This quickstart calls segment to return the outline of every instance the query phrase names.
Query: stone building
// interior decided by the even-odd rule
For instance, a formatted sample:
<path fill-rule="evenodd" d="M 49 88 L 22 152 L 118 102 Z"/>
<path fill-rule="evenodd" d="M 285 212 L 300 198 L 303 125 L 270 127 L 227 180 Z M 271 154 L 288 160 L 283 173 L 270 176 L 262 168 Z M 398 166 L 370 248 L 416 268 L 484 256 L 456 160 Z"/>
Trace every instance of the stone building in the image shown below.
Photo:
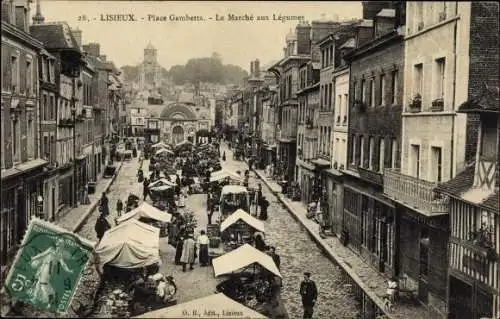
<path fill-rule="evenodd" d="M 482 2 L 408 2 L 406 6 L 406 21 L 404 87 L 401 156 L 401 169 L 386 169 L 384 176 L 384 193 L 396 203 L 397 212 L 401 219 L 400 273 L 405 275 L 418 291 L 419 299 L 429 307 L 431 314 L 438 316 L 447 316 L 448 276 L 449 197 L 435 193 L 436 186 L 453 178 L 466 167 L 467 163 L 473 161 L 477 142 L 478 117 L 457 113 L 458 106 L 476 94 L 483 84 L 498 79 L 498 74 L 490 70 L 498 70 L 498 35 L 483 39 L 482 35 L 491 33 L 488 28 L 498 28 L 498 20 L 493 18 L 495 12 L 490 12 L 487 4 Z"/>
<path fill-rule="evenodd" d="M 297 180 L 301 187 L 301 200 L 306 205 L 318 198 L 315 195 L 319 194 L 318 187 L 315 174 L 315 166 L 311 161 L 316 159 L 318 152 L 318 128 L 319 116 L 320 94 L 320 67 L 319 62 L 307 61 L 299 68 L 299 88 L 297 94 L 298 101 L 297 156 Z"/>
<path fill-rule="evenodd" d="M 39 214 L 44 209 L 40 205 L 39 197 L 43 198 L 45 173 L 43 167 L 49 162 L 43 159 L 39 151 L 38 129 L 39 125 L 39 75 L 38 71 L 39 55 L 43 48 L 43 44 L 32 35 L 29 28 L 30 5 L 29 1 L 2 1 L 2 64 L 1 131 L 1 197 L 0 201 L 1 258 L 2 273 L 7 262 L 11 260 L 32 216 Z"/>
<path fill-rule="evenodd" d="M 144 57 L 143 61 L 139 66 L 139 89 L 142 91 L 147 91 L 151 90 L 156 92 L 159 85 L 160 85 L 162 68 L 158 62 L 157 57 L 157 50 L 150 42 L 144 50 Z"/>
<path fill-rule="evenodd" d="M 55 66 L 56 58 L 44 49 L 41 52 L 39 58 L 38 72 L 41 74 L 39 82 L 40 90 L 39 96 L 40 96 L 39 106 L 40 114 L 40 156 L 47 160 L 48 162 L 43 194 L 44 204 L 44 217 L 49 220 L 54 220 L 58 209 L 57 200 L 58 187 L 57 182 L 58 178 L 57 173 L 56 141 L 57 137 L 57 100 L 58 90 L 55 77 Z"/>
<path fill-rule="evenodd" d="M 45 49 L 56 57 L 55 77 L 58 89 L 57 112 L 57 140 L 56 144 L 58 175 L 58 183 L 57 202 L 58 210 L 56 218 L 75 206 L 78 202 L 77 181 L 77 169 L 82 165 L 82 161 L 77 161 L 80 149 L 77 144 L 78 137 L 76 123 L 77 117 L 81 116 L 83 108 L 78 98 L 79 89 L 78 82 L 82 66 L 84 62 L 81 50 L 68 25 L 64 22 L 47 22 L 42 24 L 35 24 L 31 26 L 31 33 L 44 44 Z"/>
<path fill-rule="evenodd" d="M 466 143 L 458 146 L 466 150 L 466 158 L 472 156 L 473 161 L 453 178 L 437 187 L 437 191 L 444 196 L 450 196 L 449 207 L 450 232 L 448 270 L 449 279 L 448 294 L 448 310 L 449 318 L 481 318 L 485 317 L 496 318 L 500 317 L 500 240 L 499 189 L 500 183 L 499 164 L 500 132 L 499 71 L 499 8 L 498 3 L 469 3 L 466 8 L 458 9 L 462 17 L 468 18 L 470 34 L 468 48 L 470 59 L 468 66 L 466 97 L 467 101 L 456 106 L 457 112 L 466 114 L 470 122 L 480 120 L 480 126 L 467 125 L 468 136 L 477 135 L 477 143 L 470 140 Z M 469 153 L 475 143 L 476 147 L 473 153 Z"/>
<path fill-rule="evenodd" d="M 357 26 L 356 49 L 343 56 L 350 62 L 350 92 L 348 96 L 350 103 L 348 118 L 348 162 L 344 172 L 343 199 L 344 203 L 343 228 L 348 234 L 348 245 L 370 264 L 381 272 L 390 276 L 398 274 L 397 226 L 394 205 L 383 196 L 383 168 L 398 166 L 397 154 L 401 131 L 402 78 L 404 50 L 402 28 L 395 22 L 396 12 L 392 9 L 382 9 L 373 20 L 365 20 Z"/>
<path fill-rule="evenodd" d="M 167 143 L 177 144 L 186 140 L 191 140 L 194 144 L 195 140 L 196 132 L 203 130 L 210 131 L 210 116 L 208 108 L 201 108 L 192 106 L 187 104 L 174 102 L 166 106 L 160 114 L 158 119 L 160 132 L 161 132 L 161 140 Z M 153 118 L 149 118 L 148 122 L 154 120 Z"/>

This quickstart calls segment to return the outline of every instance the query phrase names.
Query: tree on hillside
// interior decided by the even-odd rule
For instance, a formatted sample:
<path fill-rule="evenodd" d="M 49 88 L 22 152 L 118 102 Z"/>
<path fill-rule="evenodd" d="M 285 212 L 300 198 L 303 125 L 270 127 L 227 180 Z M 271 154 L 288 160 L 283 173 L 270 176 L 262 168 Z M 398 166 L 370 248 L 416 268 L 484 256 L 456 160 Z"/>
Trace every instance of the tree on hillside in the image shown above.
<path fill-rule="evenodd" d="M 232 65 L 223 65 L 221 55 L 215 52 L 214 52 L 211 57 L 197 58 L 189 59 L 185 66 L 177 65 L 170 68 L 168 75 L 176 85 L 180 85 L 188 82 L 194 84 L 204 82 L 224 84 L 229 83 L 241 84 L 243 80 L 247 75 L 247 72 L 238 66 Z"/>

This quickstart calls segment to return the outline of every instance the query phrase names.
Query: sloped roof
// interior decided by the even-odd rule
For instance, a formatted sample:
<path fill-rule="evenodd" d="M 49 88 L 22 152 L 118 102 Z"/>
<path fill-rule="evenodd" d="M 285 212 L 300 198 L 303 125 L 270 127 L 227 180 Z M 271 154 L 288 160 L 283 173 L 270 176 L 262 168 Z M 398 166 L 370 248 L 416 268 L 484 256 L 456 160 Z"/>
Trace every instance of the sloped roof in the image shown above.
<path fill-rule="evenodd" d="M 474 190 L 472 188 L 474 183 L 475 169 L 475 164 L 468 167 L 454 178 L 437 186 L 436 191 L 461 199 L 497 212 L 499 211 L 499 196 L 498 189 L 496 189 L 492 192 L 485 192 L 480 190 L 471 195 Z"/>
<path fill-rule="evenodd" d="M 394 18 L 396 15 L 396 13 L 395 9 L 389 9 L 385 8 L 387 9 L 383 9 L 375 16 L 379 17 L 383 17 Z"/>
<path fill-rule="evenodd" d="M 73 35 L 69 26 L 66 22 L 55 22 L 53 23 L 48 23 L 32 25 L 30 27 L 30 31 L 31 35 L 43 43 L 45 48 L 49 50 L 61 50 L 70 49 L 76 51 L 81 52 L 78 44 Z"/>
<path fill-rule="evenodd" d="M 500 112 L 499 90 L 499 86 L 489 86 L 484 83 L 481 93 L 469 100 L 463 103 L 459 107 L 459 112 L 469 113 L 476 112 Z"/>
<path fill-rule="evenodd" d="M 174 119 L 175 115 L 180 114 L 183 118 L 181 119 L 190 120 L 196 120 L 197 118 L 196 114 L 186 105 L 183 103 L 172 103 L 164 108 L 160 115 L 160 118 L 165 119 L 171 120 Z"/>

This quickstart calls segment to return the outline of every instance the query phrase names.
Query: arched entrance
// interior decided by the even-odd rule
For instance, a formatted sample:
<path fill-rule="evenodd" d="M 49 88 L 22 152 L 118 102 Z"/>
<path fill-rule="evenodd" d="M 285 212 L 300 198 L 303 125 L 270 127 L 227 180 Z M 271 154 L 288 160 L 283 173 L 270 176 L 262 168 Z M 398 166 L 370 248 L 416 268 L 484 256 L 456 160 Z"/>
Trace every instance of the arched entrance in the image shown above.
<path fill-rule="evenodd" d="M 172 140 L 174 145 L 184 141 L 184 128 L 183 130 L 182 126 L 175 126 L 172 131 Z"/>

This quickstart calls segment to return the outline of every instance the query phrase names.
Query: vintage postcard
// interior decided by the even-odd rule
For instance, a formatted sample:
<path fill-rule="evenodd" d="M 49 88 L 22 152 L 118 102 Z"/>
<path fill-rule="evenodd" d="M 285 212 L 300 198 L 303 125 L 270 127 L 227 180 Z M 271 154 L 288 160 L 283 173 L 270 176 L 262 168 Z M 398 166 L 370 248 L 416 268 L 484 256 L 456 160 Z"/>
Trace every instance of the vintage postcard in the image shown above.
<path fill-rule="evenodd" d="M 1 315 L 25 317 L 200 318 L 252 319 L 263 318 L 414 318 L 500 318 L 499 113 L 499 2 L 489 1 L 188 1 L 2 0 L 2 62 L 0 244 L 2 286 L 11 299 L 1 303 Z"/>

